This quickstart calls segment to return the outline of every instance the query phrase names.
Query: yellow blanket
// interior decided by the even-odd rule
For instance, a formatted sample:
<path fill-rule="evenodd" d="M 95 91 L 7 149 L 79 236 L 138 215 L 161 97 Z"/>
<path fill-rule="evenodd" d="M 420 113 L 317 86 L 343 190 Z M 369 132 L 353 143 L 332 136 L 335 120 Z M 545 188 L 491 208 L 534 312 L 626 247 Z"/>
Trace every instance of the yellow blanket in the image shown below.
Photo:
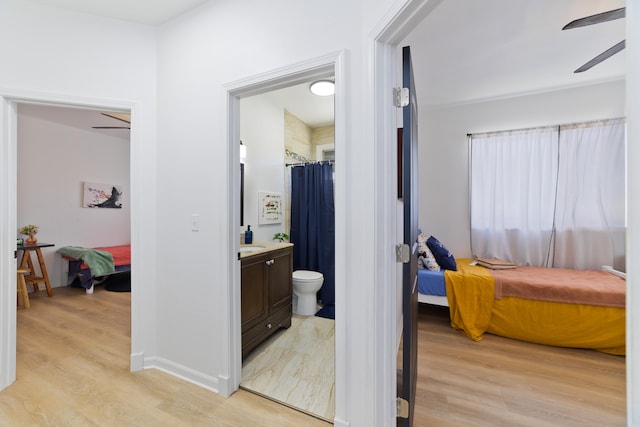
<path fill-rule="evenodd" d="M 458 271 L 445 271 L 446 290 L 450 310 L 451 326 L 475 341 L 481 341 L 484 332 L 534 343 L 566 347 L 589 348 L 616 355 L 625 355 L 625 308 L 620 308 L 531 300 L 514 297 L 506 297 L 496 300 L 494 277 L 490 270 L 483 267 L 468 265 L 474 260 L 468 259 L 457 259 Z"/>
<path fill-rule="evenodd" d="M 483 267 L 468 265 L 474 260 L 461 258 L 456 260 L 458 271 L 445 270 L 446 289 L 450 310 L 451 326 L 475 341 L 480 341 L 484 332 L 488 330 L 491 319 L 495 293 L 493 276 L 489 270 Z"/>

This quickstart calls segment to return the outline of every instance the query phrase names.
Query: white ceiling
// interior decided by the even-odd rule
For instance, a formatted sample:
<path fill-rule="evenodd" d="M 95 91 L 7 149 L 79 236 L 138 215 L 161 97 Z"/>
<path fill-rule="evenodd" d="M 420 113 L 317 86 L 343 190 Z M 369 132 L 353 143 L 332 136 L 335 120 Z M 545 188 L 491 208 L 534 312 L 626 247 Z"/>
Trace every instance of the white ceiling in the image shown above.
<path fill-rule="evenodd" d="M 454 104 L 549 90 L 622 78 L 625 74 L 625 50 L 587 71 L 579 74 L 572 73 L 581 65 L 625 38 L 625 19 L 562 31 L 562 27 L 572 20 L 625 6 L 624 0 L 443 0 L 419 26 L 406 37 L 403 44 L 411 46 L 416 86 L 420 105 Z"/>
<path fill-rule="evenodd" d="M 130 137 L 130 131 L 126 128 L 128 123 L 102 115 L 99 111 L 81 108 L 23 103 L 18 103 L 18 116 L 26 115 L 38 120 L 56 123 L 58 125 L 77 129 L 89 133 L 95 133 L 109 136 L 110 137 L 123 139 L 128 141 Z M 93 126 L 114 126 L 119 127 L 116 129 L 94 129 Z M 114 114 L 112 111 L 108 114 Z"/>
<path fill-rule="evenodd" d="M 625 37 L 625 19 L 564 31 L 560 29 L 573 19 L 625 6 L 624 0 L 442 0 L 423 22 L 408 35 L 400 46 L 411 45 L 419 101 L 421 105 L 448 105 L 550 90 L 623 78 L 625 74 L 625 50 L 584 73 L 574 74 L 575 69 Z M 159 25 L 208 0 L 28 0 L 36 2 L 103 16 L 151 25 Z M 283 103 L 283 107 L 312 126 L 333 120 L 333 97 L 320 99 L 311 95 L 305 85 L 271 94 Z"/>
<path fill-rule="evenodd" d="M 311 93 L 309 89 L 310 82 L 275 91 L 262 95 L 270 99 L 273 103 L 282 107 L 297 117 L 312 128 L 330 125 L 334 123 L 334 96 L 318 96 Z"/>
<path fill-rule="evenodd" d="M 39 3 L 90 14 L 149 25 L 159 25 L 169 20 L 182 14 L 187 11 L 207 2 L 209 0 L 28 0 L 35 3 Z"/>

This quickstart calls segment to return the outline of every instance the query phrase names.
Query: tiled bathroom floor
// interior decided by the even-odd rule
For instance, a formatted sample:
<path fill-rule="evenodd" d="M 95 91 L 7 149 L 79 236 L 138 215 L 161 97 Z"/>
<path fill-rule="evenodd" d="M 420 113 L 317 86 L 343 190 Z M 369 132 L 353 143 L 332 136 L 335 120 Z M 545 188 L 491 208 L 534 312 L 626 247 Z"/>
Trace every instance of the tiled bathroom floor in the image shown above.
<path fill-rule="evenodd" d="M 334 320 L 313 316 L 300 316 L 293 314 L 292 325 L 289 329 L 283 329 L 276 333 L 247 356 L 243 362 L 241 388 L 251 391 L 331 422 L 333 422 L 335 410 L 334 385 Z"/>

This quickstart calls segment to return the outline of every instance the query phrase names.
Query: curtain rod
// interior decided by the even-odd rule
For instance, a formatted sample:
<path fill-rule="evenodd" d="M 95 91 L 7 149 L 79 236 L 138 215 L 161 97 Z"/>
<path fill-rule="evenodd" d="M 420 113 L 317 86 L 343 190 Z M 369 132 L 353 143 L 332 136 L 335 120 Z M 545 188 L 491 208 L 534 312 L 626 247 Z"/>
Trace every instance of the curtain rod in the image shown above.
<path fill-rule="evenodd" d="M 299 166 L 313 164 L 322 164 L 326 163 L 329 164 L 333 164 L 334 162 L 334 160 L 326 160 L 322 161 L 312 161 L 293 163 L 285 163 L 285 167 L 294 166 Z"/>
<path fill-rule="evenodd" d="M 466 134 L 468 138 L 471 138 L 472 136 L 481 137 L 494 134 L 514 132 L 519 132 L 528 131 L 536 129 L 543 129 L 547 128 L 551 129 L 556 128 L 567 128 L 582 127 L 597 124 L 595 125 L 605 122 L 619 120 L 626 120 L 625 116 L 617 117 L 605 119 L 591 120 L 583 122 L 578 122 L 561 124 L 536 126 L 532 127 L 515 129 L 492 131 L 488 132 L 470 133 Z"/>

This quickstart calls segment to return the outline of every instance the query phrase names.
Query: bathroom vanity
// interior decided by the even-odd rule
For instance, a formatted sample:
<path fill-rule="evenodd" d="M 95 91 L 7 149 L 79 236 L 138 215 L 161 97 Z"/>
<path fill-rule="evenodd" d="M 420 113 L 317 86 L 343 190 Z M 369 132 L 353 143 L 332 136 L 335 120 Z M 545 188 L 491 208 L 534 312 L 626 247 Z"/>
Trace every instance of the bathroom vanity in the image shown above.
<path fill-rule="evenodd" d="M 287 328 L 291 326 L 292 308 L 292 274 L 293 264 L 292 249 L 293 245 L 289 243 L 275 243 L 273 244 L 257 244 L 250 247 L 241 247 L 240 257 L 241 263 L 241 314 L 242 358 L 281 327 Z"/>

